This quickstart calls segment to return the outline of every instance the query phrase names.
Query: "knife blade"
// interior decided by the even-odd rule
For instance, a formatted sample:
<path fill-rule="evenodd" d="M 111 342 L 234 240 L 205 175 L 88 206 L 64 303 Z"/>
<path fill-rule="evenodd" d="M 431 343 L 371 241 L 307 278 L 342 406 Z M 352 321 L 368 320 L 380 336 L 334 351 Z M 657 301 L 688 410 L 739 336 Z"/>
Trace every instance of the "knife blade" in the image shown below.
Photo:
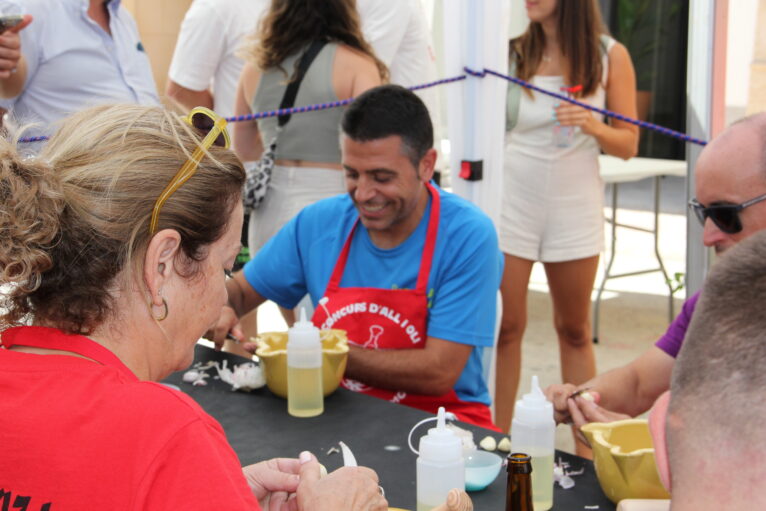
<path fill-rule="evenodd" d="M 340 441 L 339 444 L 342 454 L 344 466 L 349 467 L 356 467 L 357 463 L 354 455 L 348 446 L 344 442 Z"/>

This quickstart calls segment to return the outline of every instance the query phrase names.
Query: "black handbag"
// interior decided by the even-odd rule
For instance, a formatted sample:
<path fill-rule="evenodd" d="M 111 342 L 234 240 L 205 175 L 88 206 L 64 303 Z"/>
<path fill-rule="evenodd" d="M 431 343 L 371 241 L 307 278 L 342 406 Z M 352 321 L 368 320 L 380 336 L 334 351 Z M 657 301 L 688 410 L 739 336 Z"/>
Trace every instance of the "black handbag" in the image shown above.
<path fill-rule="evenodd" d="M 268 190 L 275 161 L 275 156 L 277 144 L 277 139 L 284 126 L 289 122 L 292 114 L 285 114 L 278 117 L 277 133 L 265 149 L 260 159 L 250 165 L 246 166 L 246 180 L 243 192 L 243 203 L 247 213 L 259 207 L 265 197 Z M 328 41 L 314 41 L 301 57 L 296 72 L 296 77 L 287 87 L 280 104 L 279 109 L 288 109 L 293 107 L 301 83 L 310 65 Z"/>

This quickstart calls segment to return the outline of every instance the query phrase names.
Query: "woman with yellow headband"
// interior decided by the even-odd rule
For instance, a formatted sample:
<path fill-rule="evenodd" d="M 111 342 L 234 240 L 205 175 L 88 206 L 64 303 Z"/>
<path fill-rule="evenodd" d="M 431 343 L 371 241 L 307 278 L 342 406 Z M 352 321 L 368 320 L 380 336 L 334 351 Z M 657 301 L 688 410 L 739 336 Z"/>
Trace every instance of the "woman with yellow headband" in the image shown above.
<path fill-rule="evenodd" d="M 225 276 L 239 251 L 242 218 L 241 191 L 245 171 L 230 150 L 224 121 L 208 110 L 196 109 L 183 120 L 161 109 L 136 106 L 102 106 L 78 113 L 66 120 L 37 159 L 22 159 L 13 145 L 0 140 L 0 393 L 0 446 L 0 487 L 6 500 L 33 509 L 227 509 L 386 509 L 386 501 L 378 492 L 377 476 L 367 468 L 343 468 L 320 480 L 318 461 L 306 451 L 299 459 L 275 459 L 242 468 L 220 425 L 187 396 L 155 382 L 192 363 L 195 341 L 215 322 L 226 299 Z"/>

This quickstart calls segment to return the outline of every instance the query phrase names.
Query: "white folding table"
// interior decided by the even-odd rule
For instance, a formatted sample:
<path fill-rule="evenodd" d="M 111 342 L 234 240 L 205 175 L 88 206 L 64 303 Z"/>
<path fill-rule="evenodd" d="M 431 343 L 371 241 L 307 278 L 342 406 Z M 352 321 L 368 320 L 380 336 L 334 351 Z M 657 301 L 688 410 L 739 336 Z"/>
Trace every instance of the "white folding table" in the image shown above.
<path fill-rule="evenodd" d="M 611 213 L 606 219 L 611 225 L 611 236 L 610 253 L 594 304 L 593 317 L 593 336 L 594 342 L 598 343 L 600 302 L 607 281 L 611 279 L 657 272 L 661 272 L 668 287 L 669 293 L 669 322 L 674 318 L 673 294 L 675 290 L 668 275 L 659 250 L 659 220 L 661 185 L 663 176 L 674 176 L 685 177 L 687 173 L 687 162 L 682 160 L 655 159 L 651 158 L 633 158 L 626 161 L 612 156 L 603 155 L 599 157 L 601 178 L 612 188 L 611 207 Z M 654 217 L 653 228 L 649 229 L 633 225 L 619 224 L 617 218 L 618 188 L 621 183 L 636 181 L 648 178 L 654 178 L 653 197 L 653 205 Z M 617 227 L 635 230 L 652 234 L 654 243 L 654 253 L 659 266 L 624 273 L 612 274 L 611 270 L 616 256 L 617 236 Z"/>

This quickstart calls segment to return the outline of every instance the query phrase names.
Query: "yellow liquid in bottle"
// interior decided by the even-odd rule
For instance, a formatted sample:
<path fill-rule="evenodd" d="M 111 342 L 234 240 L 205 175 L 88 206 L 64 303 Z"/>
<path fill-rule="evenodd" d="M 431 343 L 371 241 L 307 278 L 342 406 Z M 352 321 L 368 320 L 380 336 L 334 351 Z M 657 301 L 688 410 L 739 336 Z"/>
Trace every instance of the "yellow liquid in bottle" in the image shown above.
<path fill-rule="evenodd" d="M 319 415 L 323 412 L 323 396 L 321 367 L 309 368 L 296 368 L 288 366 L 287 379 L 288 377 L 288 413 L 293 416 L 298 417 L 311 417 Z"/>
<path fill-rule="evenodd" d="M 532 472 L 531 476 L 533 495 L 533 505 L 535 511 L 545 511 L 550 510 L 553 506 L 553 470 L 554 458 L 553 453 L 545 456 L 532 456 L 531 462 L 532 466 Z"/>

